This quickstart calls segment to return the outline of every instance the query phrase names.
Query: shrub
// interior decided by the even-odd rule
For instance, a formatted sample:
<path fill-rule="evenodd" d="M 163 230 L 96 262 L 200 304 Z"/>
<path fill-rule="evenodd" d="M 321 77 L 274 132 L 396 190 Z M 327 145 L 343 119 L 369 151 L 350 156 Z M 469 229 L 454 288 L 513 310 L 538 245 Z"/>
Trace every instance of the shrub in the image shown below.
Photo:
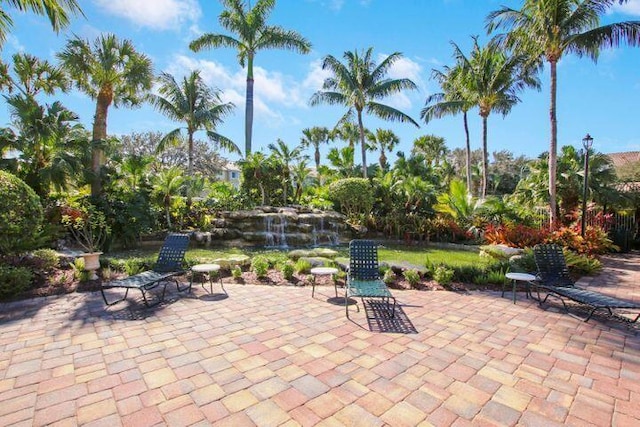
<path fill-rule="evenodd" d="M 38 269 L 48 272 L 59 267 L 60 263 L 60 260 L 57 252 L 51 249 L 39 249 L 32 252 L 32 258 L 34 262 Z"/>
<path fill-rule="evenodd" d="M 504 244 L 513 247 L 522 248 L 531 247 L 544 242 L 550 232 L 545 228 L 536 228 L 518 224 L 502 224 L 498 225 L 488 224 L 484 229 L 484 237 L 487 243 L 492 244 Z"/>
<path fill-rule="evenodd" d="M 346 178 L 332 182 L 329 187 L 329 194 L 332 200 L 342 213 L 346 215 L 349 220 L 359 223 L 362 218 L 371 211 L 374 202 L 373 189 L 369 181 L 364 178 Z"/>
<path fill-rule="evenodd" d="M 307 274 L 311 271 L 312 266 L 309 260 L 302 258 L 301 258 L 296 262 L 294 267 L 296 272 L 300 274 Z"/>
<path fill-rule="evenodd" d="M 255 273 L 258 278 L 262 278 L 266 277 L 269 267 L 269 262 L 266 257 L 262 256 L 255 256 L 251 263 L 251 270 Z"/>
<path fill-rule="evenodd" d="M 488 283 L 497 284 L 501 285 L 507 283 L 507 280 L 503 271 L 489 271 L 487 274 L 487 281 Z"/>
<path fill-rule="evenodd" d="M 581 236 L 578 223 L 574 226 L 570 227 L 563 227 L 551 233 L 547 240 L 547 243 L 555 243 L 559 245 L 581 254 L 592 255 L 601 254 L 614 251 L 618 249 L 608 237 L 605 231 L 598 227 L 587 227 L 585 231 L 585 238 Z"/>
<path fill-rule="evenodd" d="M 473 278 L 472 282 L 477 285 L 484 286 L 488 284 L 489 282 L 488 278 L 486 275 L 482 274 L 474 277 Z"/>
<path fill-rule="evenodd" d="M 572 272 L 577 275 L 591 275 L 596 273 L 601 270 L 602 266 L 601 262 L 598 259 L 581 254 L 578 254 L 572 251 L 564 250 L 564 254 L 567 265 Z"/>
<path fill-rule="evenodd" d="M 43 220 L 43 210 L 40 199 L 28 185 L 17 177 L 4 171 L 0 171 L 0 255 L 7 254 L 14 254 L 39 247 Z"/>
<path fill-rule="evenodd" d="M 394 283 L 397 278 L 397 276 L 393 270 L 389 268 L 384 274 L 383 276 L 383 280 L 385 284 L 389 285 Z"/>
<path fill-rule="evenodd" d="M 124 270 L 128 276 L 132 276 L 140 273 L 147 270 L 147 266 L 144 260 L 140 258 L 129 258 L 124 261 Z"/>
<path fill-rule="evenodd" d="M 418 271 L 414 269 L 409 269 L 405 271 L 404 270 L 403 274 L 405 278 L 409 283 L 412 288 L 415 288 L 419 284 L 421 279 Z"/>
<path fill-rule="evenodd" d="M 464 265 L 460 266 L 456 266 L 452 267 L 454 274 L 453 279 L 459 282 L 468 283 L 472 282 L 476 284 L 476 278 L 486 276 L 486 268 L 482 268 L 474 265 Z M 435 272 L 435 268 L 433 271 Z"/>
<path fill-rule="evenodd" d="M 294 269 L 294 265 L 290 262 L 285 262 L 280 264 L 280 268 L 279 268 L 285 280 L 291 280 L 293 277 Z"/>
<path fill-rule="evenodd" d="M 31 285 L 33 278 L 33 273 L 29 268 L 3 265 L 0 265 L 0 299 L 6 299 L 11 298 L 27 290 Z"/>
<path fill-rule="evenodd" d="M 236 280 L 240 279 L 242 276 L 242 270 L 240 266 L 238 264 L 231 269 L 231 273 L 232 277 Z"/>
<path fill-rule="evenodd" d="M 445 286 L 451 283 L 453 279 L 454 275 L 454 270 L 443 265 L 436 268 L 433 274 L 434 280 L 441 285 Z"/>

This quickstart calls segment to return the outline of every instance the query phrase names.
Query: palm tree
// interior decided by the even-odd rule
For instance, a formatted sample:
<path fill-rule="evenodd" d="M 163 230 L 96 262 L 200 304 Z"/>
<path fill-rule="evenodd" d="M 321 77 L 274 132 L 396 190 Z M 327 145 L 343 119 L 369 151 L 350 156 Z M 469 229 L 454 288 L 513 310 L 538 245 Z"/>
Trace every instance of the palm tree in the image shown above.
<path fill-rule="evenodd" d="M 69 16 L 79 14 L 85 16 L 76 0 L 6 0 L 2 2 L 22 12 L 29 11 L 39 15 L 47 15 L 51 25 L 55 32 L 59 32 L 63 28 L 67 27 L 69 23 Z M 13 21 L 10 15 L 0 7 L 0 49 L 5 42 L 7 34 L 13 25 Z"/>
<path fill-rule="evenodd" d="M 43 199 L 49 196 L 50 189 L 65 190 L 71 186 L 72 180 L 80 176 L 82 169 L 83 151 L 87 146 L 87 137 L 85 129 L 78 122 L 78 116 L 57 101 L 50 105 L 41 106 L 30 96 L 14 95 L 7 98 L 16 134 L 10 128 L 6 136 L 13 140 L 11 145 L 21 152 L 18 169 L 18 173 L 34 190 Z"/>
<path fill-rule="evenodd" d="M 235 106 L 231 103 L 222 103 L 220 96 L 218 91 L 210 89 L 202 79 L 198 70 L 185 77 L 179 84 L 172 75 L 167 73 L 162 73 L 158 79 L 160 86 L 158 90 L 159 95 L 150 94 L 149 99 L 152 105 L 163 114 L 173 120 L 182 122 L 186 124 L 185 128 L 179 127 L 167 133 L 161 140 L 157 148 L 157 152 L 162 152 L 168 144 L 177 145 L 180 141 L 182 129 L 186 129 L 188 156 L 187 173 L 189 177 L 193 176 L 194 135 L 196 131 L 205 131 L 209 140 L 217 144 L 226 150 L 240 154 L 240 150 L 234 142 L 216 132 L 216 128 L 221 122 L 223 117 L 230 113 Z"/>
<path fill-rule="evenodd" d="M 362 158 L 363 176 L 367 177 L 365 130 L 362 116 L 364 112 L 372 114 L 384 120 L 408 122 L 420 127 L 410 116 L 390 106 L 383 104 L 378 101 L 404 90 L 413 90 L 417 88 L 414 82 L 407 78 L 391 79 L 387 77 L 389 70 L 402 56 L 400 52 L 394 52 L 377 65 L 372 58 L 373 47 L 361 53 L 356 52 L 345 52 L 343 56 L 346 62 L 342 63 L 330 54 L 323 59 L 322 68 L 331 72 L 332 76 L 324 80 L 322 91 L 315 92 L 309 103 L 313 106 L 325 103 L 332 105 L 344 105 L 348 110 L 339 122 L 349 121 L 355 112 L 359 131 Z"/>
<path fill-rule="evenodd" d="M 0 80 L 0 88 L 6 88 L 10 94 L 15 90 L 19 91 L 23 95 L 29 97 L 34 97 L 42 92 L 48 95 L 53 95 L 57 90 L 61 90 L 65 92 L 69 89 L 70 83 L 67 75 L 61 68 L 53 65 L 46 60 L 42 60 L 35 56 L 23 52 L 12 55 L 14 76 L 10 75 L 8 69 L 2 73 Z"/>
<path fill-rule="evenodd" d="M 256 152 L 246 156 L 239 164 L 244 174 L 249 173 L 259 188 L 261 195 L 261 204 L 266 206 L 266 190 L 263 183 L 265 174 L 267 172 L 269 160 L 262 152 Z M 243 182 L 247 182 L 244 179 Z"/>
<path fill-rule="evenodd" d="M 308 128 L 302 129 L 303 136 L 301 139 L 301 145 L 304 147 L 314 147 L 314 158 L 317 171 L 320 167 L 320 144 L 329 142 L 329 130 L 325 127 L 317 127 Z"/>
<path fill-rule="evenodd" d="M 154 160 L 152 156 L 148 155 L 131 154 L 124 158 L 124 159 L 120 164 L 120 171 L 124 177 L 125 184 L 134 191 L 136 191 L 148 172 L 149 167 Z"/>
<path fill-rule="evenodd" d="M 153 185 L 153 191 L 161 200 L 165 210 L 165 217 L 167 222 L 167 226 L 170 230 L 172 226 L 171 219 L 171 206 L 173 198 L 181 193 L 184 189 L 185 180 L 181 169 L 177 167 L 172 167 L 167 169 L 162 170 L 159 174 L 155 175 Z"/>
<path fill-rule="evenodd" d="M 371 146 L 380 150 L 379 163 L 382 170 L 386 170 L 388 166 L 386 151 L 391 152 L 400 142 L 399 138 L 392 130 L 378 128 L 375 133 L 369 132 L 367 135 Z"/>
<path fill-rule="evenodd" d="M 104 160 L 103 146 L 107 135 L 107 116 L 109 107 L 113 104 L 115 107 L 124 106 L 134 107 L 140 104 L 144 98 L 144 93 L 151 88 L 153 75 L 151 61 L 147 56 L 136 51 L 131 41 L 127 40 L 120 41 L 114 34 L 105 34 L 100 36 L 90 45 L 89 41 L 77 37 L 68 41 L 64 49 L 57 56 L 74 81 L 78 89 L 84 92 L 96 101 L 96 106 L 92 134 L 92 166 L 93 176 L 91 186 L 92 196 L 96 197 L 102 192 L 101 171 Z"/>
<path fill-rule="evenodd" d="M 252 147 L 253 101 L 254 80 L 253 71 L 254 58 L 258 51 L 268 49 L 285 49 L 292 50 L 305 54 L 310 51 L 311 45 L 308 41 L 295 31 L 286 30 L 279 26 L 267 25 L 266 21 L 275 6 L 276 0 L 257 0 L 254 6 L 248 8 L 243 0 L 221 0 L 224 9 L 219 16 L 219 21 L 223 28 L 236 35 L 236 39 L 230 35 L 206 33 L 190 43 L 190 49 L 197 52 L 205 48 L 229 47 L 237 50 L 239 63 L 241 67 L 247 66 L 246 104 L 245 117 L 245 156 L 250 155 Z"/>
<path fill-rule="evenodd" d="M 519 53 L 525 53 L 540 69 L 545 59 L 550 65 L 550 122 L 551 132 L 548 162 L 549 176 L 549 197 L 550 219 L 552 227 L 557 221 L 556 181 L 557 177 L 557 116 L 556 112 L 557 78 L 557 65 L 564 53 L 571 53 L 597 60 L 601 48 L 618 47 L 623 41 L 632 46 L 640 45 L 640 22 L 636 21 L 621 22 L 600 26 L 600 15 L 604 15 L 613 4 L 615 0 L 556 0 L 548 1 L 526 0 L 520 10 L 503 7 L 490 13 L 487 18 L 487 28 L 489 32 L 499 28 L 507 30 L 506 34 L 497 37 L 508 46 L 512 47 Z M 620 4 L 627 0 L 620 0 Z"/>
<path fill-rule="evenodd" d="M 294 203 L 299 203 L 303 193 L 305 186 L 306 182 L 310 176 L 310 170 L 307 166 L 307 162 L 305 160 L 301 160 L 292 167 L 291 171 L 293 175 L 293 179 L 295 184 Z"/>
<path fill-rule="evenodd" d="M 495 43 L 490 43 L 482 49 L 479 45 L 477 40 L 474 36 L 474 46 L 470 58 L 467 58 L 457 45 L 453 43 L 456 59 L 458 63 L 462 64 L 465 89 L 469 96 L 468 100 L 478 107 L 483 126 L 483 160 L 481 192 L 481 198 L 485 197 L 487 192 L 488 164 L 487 131 L 487 124 L 490 113 L 494 111 L 507 115 L 513 106 L 520 102 L 517 94 L 527 87 L 540 88 L 540 83 L 536 76 L 532 74 L 530 68 L 525 67 L 525 55 L 509 55 L 505 52 Z"/>
<path fill-rule="evenodd" d="M 285 142 L 280 139 L 277 139 L 276 144 L 269 144 L 268 147 L 271 151 L 274 158 L 283 163 L 283 201 L 285 206 L 287 204 L 288 196 L 288 189 L 290 182 L 290 166 L 293 161 L 300 159 L 302 147 L 298 146 L 292 149 L 289 148 Z"/>
<path fill-rule="evenodd" d="M 446 159 L 446 155 L 450 152 L 446 146 L 445 139 L 434 135 L 424 135 L 415 139 L 413 144 L 412 153 L 416 154 L 420 153 L 424 155 L 427 162 L 434 166 L 440 165 L 441 162 Z"/>
<path fill-rule="evenodd" d="M 463 74 L 463 69 L 462 64 L 458 63 L 453 68 L 444 66 L 444 71 L 432 70 L 432 79 L 436 80 L 440 85 L 443 92 L 433 94 L 426 99 L 425 106 L 421 111 L 421 117 L 427 125 L 434 118 L 441 118 L 447 115 L 454 115 L 462 112 L 466 146 L 465 159 L 467 187 L 470 192 L 472 187 L 471 172 L 471 149 L 467 113 L 474 105 L 465 97 L 469 97 L 465 92 L 464 82 L 462 78 Z"/>
<path fill-rule="evenodd" d="M 354 148 L 347 146 L 340 149 L 334 147 L 330 149 L 327 155 L 327 158 L 332 166 L 340 176 L 345 178 L 350 177 L 355 177 L 356 171 L 354 165 Z"/>

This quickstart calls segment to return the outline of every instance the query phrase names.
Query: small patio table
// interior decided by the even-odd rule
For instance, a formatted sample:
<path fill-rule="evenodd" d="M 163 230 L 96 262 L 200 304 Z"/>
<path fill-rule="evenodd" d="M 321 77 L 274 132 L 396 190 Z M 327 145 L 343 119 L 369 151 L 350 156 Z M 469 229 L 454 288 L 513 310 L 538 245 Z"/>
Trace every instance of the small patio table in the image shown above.
<path fill-rule="evenodd" d="M 312 298 L 314 297 L 315 291 L 316 280 L 317 276 L 329 276 L 333 277 L 334 275 L 338 273 L 338 269 L 330 267 L 315 267 L 310 270 L 310 272 L 313 276 L 312 285 Z M 337 288 L 337 284 L 334 277 L 333 281 L 335 292 L 336 297 L 338 297 Z"/>
<path fill-rule="evenodd" d="M 504 276 L 512 281 L 513 303 L 516 304 L 516 285 L 518 281 L 525 282 L 526 288 L 526 297 L 528 298 L 530 294 L 530 284 L 537 279 L 534 275 L 523 273 L 508 273 Z M 503 283 L 502 290 L 502 297 L 504 297 L 505 287 L 505 283 Z"/>
<path fill-rule="evenodd" d="M 189 287 L 189 291 L 191 291 L 191 287 L 193 283 L 194 273 L 200 273 L 207 274 L 209 279 L 210 289 L 209 293 L 213 294 L 213 273 L 218 273 L 220 269 L 220 265 L 216 264 L 198 264 L 191 267 L 191 279 Z M 219 274 L 218 275 L 219 279 L 219 283 L 223 292 L 226 294 L 227 293 L 223 285 L 222 280 Z M 205 285 L 205 281 L 201 282 L 202 288 L 206 290 Z"/>

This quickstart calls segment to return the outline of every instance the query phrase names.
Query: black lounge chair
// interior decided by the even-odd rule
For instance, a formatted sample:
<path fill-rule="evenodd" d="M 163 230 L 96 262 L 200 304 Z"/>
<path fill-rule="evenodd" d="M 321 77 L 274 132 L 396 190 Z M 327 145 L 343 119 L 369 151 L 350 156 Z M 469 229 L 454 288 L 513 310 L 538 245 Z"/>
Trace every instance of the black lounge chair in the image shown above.
<path fill-rule="evenodd" d="M 122 301 L 126 298 L 130 289 L 136 289 L 141 291 L 144 303 L 148 307 L 154 306 L 165 300 L 164 299 L 167 283 L 171 281 L 176 283 L 178 291 L 184 291 L 190 287 L 181 288 L 178 281 L 174 276 L 184 273 L 183 265 L 184 257 L 188 247 L 190 239 L 190 234 L 184 234 L 172 233 L 167 236 L 163 245 L 159 253 L 158 258 L 152 270 L 143 272 L 129 277 L 104 283 L 101 289 L 102 296 L 106 305 L 110 306 Z M 125 293 L 123 297 L 114 301 L 109 302 L 104 291 L 112 288 L 122 288 L 126 289 Z M 150 305 L 147 295 L 148 291 L 155 288 L 161 284 L 164 284 L 160 298 L 154 303 Z"/>
<path fill-rule="evenodd" d="M 577 287 L 570 276 L 564 255 L 561 247 L 554 244 L 541 244 L 534 247 L 534 256 L 537 269 L 537 280 L 533 283 L 537 289 L 538 299 L 541 306 L 551 296 L 560 299 L 564 308 L 568 313 L 568 308 L 564 300 L 567 299 L 583 305 L 589 306 L 590 310 L 587 317 L 581 320 L 587 321 L 599 310 L 604 310 L 611 316 L 615 315 L 614 309 L 640 310 L 640 303 L 621 299 L 593 291 Z M 540 288 L 548 293 L 544 299 L 540 299 Z M 640 313 L 629 322 L 634 324 L 640 317 Z"/>
<path fill-rule="evenodd" d="M 346 315 L 349 319 L 349 297 L 360 297 L 364 304 L 364 298 L 379 298 L 386 304 L 389 317 L 395 317 L 395 310 L 396 300 L 390 292 L 386 285 L 379 277 L 379 268 L 377 248 L 377 244 L 370 240 L 351 240 L 349 247 L 350 257 L 349 268 L 345 290 L 345 299 Z M 391 300 L 393 300 L 393 305 L 391 306 Z"/>

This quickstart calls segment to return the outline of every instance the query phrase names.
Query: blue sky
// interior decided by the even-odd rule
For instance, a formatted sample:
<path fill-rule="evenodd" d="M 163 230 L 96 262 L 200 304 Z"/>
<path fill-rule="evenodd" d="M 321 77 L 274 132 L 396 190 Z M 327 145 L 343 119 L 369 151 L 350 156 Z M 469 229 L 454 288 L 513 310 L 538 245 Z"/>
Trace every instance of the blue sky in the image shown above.
<path fill-rule="evenodd" d="M 418 120 L 427 96 L 440 90 L 430 79 L 431 69 L 453 64 L 451 40 L 468 53 L 472 43 L 470 35 L 478 35 L 486 41 L 485 16 L 502 5 L 519 8 L 522 0 L 279 0 L 269 22 L 299 32 L 313 44 L 312 52 L 307 55 L 275 50 L 258 52 L 255 63 L 255 113 L 253 147 L 256 152 L 281 137 L 290 147 L 299 143 L 302 129 L 314 126 L 333 127 L 346 110 L 337 106 L 310 107 L 307 100 L 321 85 L 325 75 L 320 67 L 321 59 L 328 54 L 341 58 L 345 51 L 372 47 L 380 58 L 398 50 L 405 56 L 392 70 L 392 77 L 410 77 L 419 87 L 418 91 L 406 93 L 386 101 Z M 217 20 L 222 6 L 214 0 L 81 0 L 86 18 L 76 17 L 69 28 L 56 36 L 44 18 L 11 10 L 16 24 L 2 52 L 4 60 L 20 49 L 55 62 L 55 55 L 73 33 L 93 41 L 100 33 L 110 32 L 133 41 L 136 49 L 152 58 L 156 74 L 165 71 L 180 77 L 194 69 L 200 69 L 205 80 L 222 91 L 224 99 L 236 105 L 235 112 L 217 130 L 244 148 L 244 100 L 246 72 L 240 68 L 233 49 L 217 49 L 193 53 L 188 48 L 189 42 L 204 32 L 224 33 Z M 602 51 L 597 64 L 586 58 L 565 55 L 558 68 L 558 144 L 580 146 L 582 137 L 588 132 L 594 137 L 594 149 L 605 153 L 640 150 L 640 127 L 638 123 L 638 100 L 640 96 L 640 48 L 623 48 Z M 529 90 L 521 94 L 521 101 L 508 116 L 490 115 L 488 142 L 490 151 L 507 149 L 533 158 L 549 148 L 549 77 L 546 69 L 541 78 L 543 85 L 541 92 Z M 421 135 L 432 134 L 444 137 L 449 148 L 464 147 L 464 136 L 461 116 L 437 120 L 417 128 L 409 124 L 385 122 L 366 116 L 365 126 L 373 130 L 380 127 L 393 130 L 401 139 L 400 150 L 409 151 L 413 140 Z M 147 106 L 137 109 L 109 109 L 108 134 L 117 135 L 154 130 L 166 132 L 179 126 Z M 76 91 L 55 96 L 80 116 L 82 122 L 90 129 L 95 106 L 85 95 Z M 602 22 L 640 19 L 640 0 L 631 0 L 624 6 L 617 6 Z M 481 122 L 476 110 L 470 113 L 471 144 L 474 149 L 481 147 Z M 0 125 L 9 124 L 9 113 L 4 103 L 0 108 Z M 370 154 L 369 161 L 378 157 Z"/>

